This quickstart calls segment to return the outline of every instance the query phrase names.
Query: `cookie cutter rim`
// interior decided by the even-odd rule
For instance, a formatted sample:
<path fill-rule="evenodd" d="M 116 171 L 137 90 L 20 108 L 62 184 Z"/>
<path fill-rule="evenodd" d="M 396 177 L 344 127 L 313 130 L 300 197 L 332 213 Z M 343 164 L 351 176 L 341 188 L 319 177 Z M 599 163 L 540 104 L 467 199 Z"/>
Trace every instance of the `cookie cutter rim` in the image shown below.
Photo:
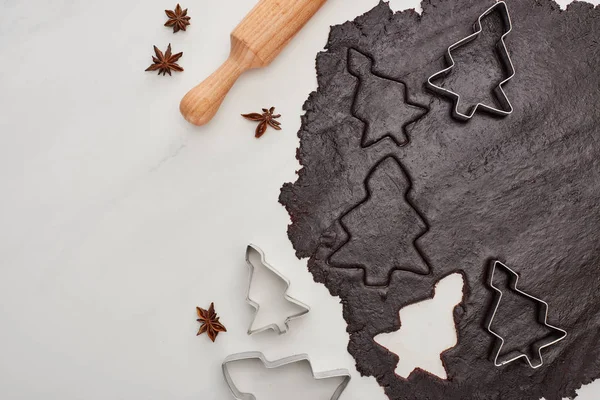
<path fill-rule="evenodd" d="M 230 355 L 223 360 L 222 367 L 224 378 L 231 392 L 236 400 L 256 400 L 256 397 L 250 393 L 243 393 L 238 390 L 229 372 L 227 365 L 232 362 L 253 359 L 259 359 L 267 369 L 275 369 L 290 364 L 305 361 L 308 363 L 312 376 L 315 380 L 319 380 L 340 377 L 344 378 L 329 400 L 338 400 L 342 393 L 344 391 L 351 379 L 351 375 L 347 369 L 338 369 L 319 372 L 315 372 L 307 354 L 300 354 L 287 357 L 274 361 L 269 361 L 262 352 L 255 351 L 239 353 Z"/>
<path fill-rule="evenodd" d="M 474 115 L 476 111 L 480 108 L 492 114 L 500 116 L 509 116 L 514 110 L 502 86 L 515 76 L 515 70 L 507 48 L 504 39 L 512 30 L 512 24 L 507 4 L 503 1 L 499 1 L 482 13 L 479 17 L 474 25 L 474 32 L 470 35 L 449 46 L 445 55 L 446 60 L 450 65 L 430 76 L 427 80 L 426 84 L 429 89 L 453 99 L 452 116 L 457 119 L 464 121 L 470 120 Z M 501 105 L 508 110 L 505 110 L 493 107 L 480 102 L 471 108 L 467 115 L 458 111 L 458 106 L 460 102 L 460 94 L 436 85 L 430 81 L 441 76 L 446 76 L 455 65 L 451 52 L 453 50 L 476 39 L 482 31 L 482 27 L 481 23 L 482 19 L 492 13 L 497 7 L 501 7 L 503 20 L 505 25 L 508 29 L 501 37 L 497 44 L 500 49 L 501 58 L 508 70 L 509 76 L 500 82 L 494 90 Z"/>
<path fill-rule="evenodd" d="M 247 332 L 248 335 L 251 335 L 263 332 L 271 329 L 281 335 L 285 333 L 289 330 L 289 322 L 306 314 L 310 311 L 310 307 L 287 294 L 292 283 L 277 270 L 272 266 L 266 262 L 265 255 L 263 251 L 257 246 L 251 243 L 247 246 L 246 253 L 246 262 L 250 271 L 248 282 L 248 288 L 246 298 L 246 302 L 252 306 L 255 309 L 253 317 Z M 251 299 L 250 294 L 250 290 L 252 286 L 252 280 L 255 267 L 250 260 L 250 253 L 251 249 L 255 251 L 260 255 L 260 259 L 263 266 L 280 278 L 285 283 L 286 287 L 284 294 L 284 298 L 288 301 L 304 309 L 304 310 L 296 314 L 287 317 L 284 322 L 285 329 L 281 329 L 278 324 L 274 323 L 256 329 L 252 329 L 260 308 L 259 304 Z"/>
<path fill-rule="evenodd" d="M 544 363 L 541 351 L 545 348 L 557 343 L 562 340 L 567 336 L 567 331 L 552 325 L 547 322 L 548 310 L 549 306 L 548 303 L 517 288 L 519 277 L 518 273 L 500 261 L 497 260 L 492 263 L 492 270 L 489 282 L 492 289 L 497 292 L 494 303 L 494 309 L 488 323 L 487 330 L 500 341 L 500 345 L 495 353 L 494 364 L 497 367 L 503 366 L 511 362 L 524 357 L 530 367 L 534 369 L 541 367 Z M 514 279 L 510 279 L 509 286 L 510 289 L 524 296 L 542 304 L 544 311 L 539 313 L 538 320 L 546 326 L 550 328 L 562 332 L 561 336 L 554 340 L 537 347 L 537 352 L 539 357 L 540 363 L 536 365 L 532 364 L 531 360 L 527 354 L 522 354 L 498 363 L 498 359 L 504 343 L 504 338 L 492 330 L 491 326 L 501 300 L 504 293 L 492 283 L 497 264 L 507 270 Z"/>

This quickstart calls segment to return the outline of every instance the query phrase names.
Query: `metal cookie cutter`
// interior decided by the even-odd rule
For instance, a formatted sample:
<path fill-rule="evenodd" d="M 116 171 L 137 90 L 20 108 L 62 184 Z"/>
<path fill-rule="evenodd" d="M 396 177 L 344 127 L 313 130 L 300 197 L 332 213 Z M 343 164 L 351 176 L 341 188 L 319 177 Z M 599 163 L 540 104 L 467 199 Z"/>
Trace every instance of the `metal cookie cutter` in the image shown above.
<path fill-rule="evenodd" d="M 317 380 L 342 377 L 344 378 L 329 400 L 338 400 L 344 390 L 348 384 L 351 378 L 349 371 L 345 369 L 339 369 L 322 372 L 314 372 L 308 355 L 304 354 L 295 355 L 275 361 L 268 361 L 262 352 L 245 352 L 228 356 L 222 363 L 223 374 L 226 382 L 236 400 L 257 400 L 253 394 L 240 392 L 231 378 L 228 368 L 228 364 L 237 361 L 252 359 L 257 359 L 261 361 L 267 369 L 272 369 L 281 367 L 290 364 L 300 362 L 307 362 L 311 370 L 313 378 Z"/>
<path fill-rule="evenodd" d="M 518 274 L 500 261 L 494 261 L 492 265 L 492 270 L 490 280 L 490 287 L 497 292 L 493 309 L 487 328 L 490 333 L 500 340 L 500 344 L 495 352 L 494 363 L 496 367 L 505 365 L 520 358 L 524 358 L 532 369 L 540 368 L 543 364 L 543 360 L 541 350 L 554 344 L 564 339 L 567 335 L 566 331 L 555 326 L 551 325 L 547 322 L 548 308 L 548 303 L 542 300 L 524 292 L 517 288 L 519 276 Z M 502 298 L 502 291 L 498 288 L 494 286 L 493 281 L 495 271 L 497 267 L 501 267 L 510 273 L 511 277 L 509 284 L 510 289 L 542 305 L 538 317 L 539 322 L 552 329 L 561 333 L 559 337 L 548 342 L 535 346 L 541 363 L 534 365 L 526 354 L 520 354 L 516 356 L 500 362 L 498 361 L 504 342 L 504 338 L 492 330 L 491 326 L 499 305 Z"/>
<path fill-rule="evenodd" d="M 300 317 L 306 314 L 310 311 L 310 307 L 287 294 L 290 286 L 290 281 L 282 275 L 276 269 L 266 262 L 264 252 L 258 247 L 252 244 L 248 244 L 246 252 L 246 259 L 250 272 L 248 288 L 246 299 L 247 303 L 255 308 L 254 316 L 247 332 L 250 335 L 268 330 L 274 330 L 280 335 L 287 332 L 289 328 L 289 322 L 293 319 Z M 250 298 L 250 291 L 255 267 L 250 260 L 250 255 L 252 251 L 256 251 L 259 254 L 262 265 L 278 277 L 285 282 L 286 288 L 283 295 L 286 300 L 298 306 L 304 310 L 291 316 L 288 316 L 284 322 L 285 327 L 282 329 L 275 323 L 253 330 L 252 327 L 258 314 L 260 308 L 259 304 L 254 301 Z"/>
<path fill-rule="evenodd" d="M 504 1 L 499 1 L 483 13 L 480 16 L 474 26 L 474 33 L 455 43 L 448 48 L 445 56 L 447 61 L 451 65 L 429 77 L 426 84 L 429 89 L 442 95 L 452 98 L 454 103 L 452 111 L 453 117 L 463 121 L 467 121 L 472 118 L 478 108 L 493 114 L 500 116 L 505 116 L 509 115 L 513 112 L 513 108 L 503 89 L 503 85 L 513 78 L 515 74 L 514 67 L 504 41 L 505 37 L 512 31 L 512 25 L 507 5 Z M 472 41 L 478 37 L 482 31 L 481 20 L 496 10 L 500 11 L 506 30 L 497 43 L 498 52 L 508 72 L 509 76 L 498 84 L 494 91 L 497 98 L 503 109 L 493 107 L 482 103 L 478 103 L 469 110 L 468 114 L 464 114 L 458 111 L 458 106 L 460 102 L 460 94 L 434 84 L 431 82 L 441 76 L 447 76 L 455 64 L 451 51 Z"/>

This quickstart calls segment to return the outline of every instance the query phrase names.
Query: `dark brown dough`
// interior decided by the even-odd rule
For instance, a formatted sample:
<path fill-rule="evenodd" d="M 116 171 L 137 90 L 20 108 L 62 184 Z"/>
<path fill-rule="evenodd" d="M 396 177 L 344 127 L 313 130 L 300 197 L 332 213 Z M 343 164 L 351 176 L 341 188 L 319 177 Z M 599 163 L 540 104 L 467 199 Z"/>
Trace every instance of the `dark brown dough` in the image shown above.
<path fill-rule="evenodd" d="M 374 376 L 391 399 L 416 399 L 555 400 L 576 395 L 574 390 L 600 376 L 600 127 L 600 7 L 576 1 L 565 12 L 550 0 L 506 0 L 514 26 L 506 41 L 517 75 L 504 87 L 515 112 L 504 119 L 478 112 L 467 124 L 450 117 L 451 102 L 424 89 L 427 78 L 447 65 L 443 57 L 447 47 L 473 32 L 473 23 L 493 2 L 477 0 L 425 0 L 421 17 L 411 10 L 394 14 L 385 2 L 353 21 L 332 28 L 326 50 L 317 56 L 318 90 L 311 94 L 304 107 L 298 156 L 302 165 L 297 182 L 283 185 L 280 200 L 293 219 L 288 233 L 299 257 L 309 257 L 309 268 L 316 281 L 324 283 L 333 295 L 340 296 L 350 335 L 349 350 L 362 374 Z M 347 233 L 339 219 L 367 198 L 366 180 L 375 165 L 390 156 L 400 161 L 412 186 L 407 197 L 429 229 L 418 238 L 418 245 L 432 270 L 425 276 L 401 269 L 393 271 L 388 287 L 364 286 L 365 267 L 332 266 L 328 261 L 335 250 L 375 219 L 385 219 L 388 215 L 355 213 Z M 500 368 L 490 362 L 494 341 L 485 328 L 494 295 L 487 284 L 490 260 L 500 259 L 520 274 L 519 288 L 550 303 L 549 322 L 569 332 L 566 339 L 543 351 L 545 365 L 535 371 L 519 360 Z M 465 275 L 465 298 L 454 311 L 459 344 L 442 355 L 449 379 L 445 381 L 417 369 L 405 380 L 393 374 L 398 358 L 372 340 L 375 335 L 400 329 L 399 308 L 432 296 L 436 281 L 457 270 Z M 443 83 L 462 94 L 465 107 L 477 101 L 494 102 L 489 90 L 503 77 L 492 48 L 496 40 L 485 36 L 456 53 L 457 69 Z M 511 302 L 507 302 L 494 322 L 507 327 L 517 347 L 536 337 L 539 325 L 512 330 Z M 413 246 L 424 225 L 409 227 L 397 225 L 398 246 Z M 365 55 L 354 67 L 367 74 L 362 94 L 357 95 L 359 80 L 348 68 L 349 48 Z M 400 114 L 398 100 L 428 107 L 428 113 L 402 129 L 416 114 Z M 398 192 L 386 191 L 370 211 L 385 214 L 398 202 Z M 377 91 L 405 84 L 409 96 L 392 102 Z M 389 119 L 365 136 L 367 118 L 360 112 Z M 372 252 L 361 263 L 385 266 L 387 254 Z M 491 17 L 486 28 L 493 32 L 499 24 Z M 367 147 L 360 146 L 364 136 L 373 139 Z"/>
<path fill-rule="evenodd" d="M 365 284 L 373 286 L 387 286 L 394 271 L 399 270 L 409 271 L 418 274 L 428 274 L 431 270 L 417 244 L 417 239 L 426 232 L 427 226 L 418 211 L 408 199 L 410 192 L 410 180 L 398 161 L 392 157 L 387 157 L 373 167 L 367 178 L 366 183 L 367 197 L 339 219 L 346 232 L 353 232 L 330 257 L 329 264 L 336 267 L 347 268 L 362 268 L 365 272 L 364 276 Z"/>

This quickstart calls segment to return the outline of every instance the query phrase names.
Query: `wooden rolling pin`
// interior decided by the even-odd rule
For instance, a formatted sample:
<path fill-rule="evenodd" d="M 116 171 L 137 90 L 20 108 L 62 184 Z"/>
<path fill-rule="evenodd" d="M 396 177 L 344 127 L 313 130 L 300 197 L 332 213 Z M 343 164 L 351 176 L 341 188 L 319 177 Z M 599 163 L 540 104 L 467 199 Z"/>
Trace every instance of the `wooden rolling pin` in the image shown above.
<path fill-rule="evenodd" d="M 216 71 L 205 80 L 187 93 L 180 103 L 180 110 L 185 119 L 194 125 L 203 125 L 210 121 L 217 111 L 226 95 L 240 75 L 249 69 L 267 66 L 276 57 L 292 38 L 307 22 L 326 0 L 261 0 L 256 5 L 234 30 L 231 34 L 231 48 L 229 57 Z"/>

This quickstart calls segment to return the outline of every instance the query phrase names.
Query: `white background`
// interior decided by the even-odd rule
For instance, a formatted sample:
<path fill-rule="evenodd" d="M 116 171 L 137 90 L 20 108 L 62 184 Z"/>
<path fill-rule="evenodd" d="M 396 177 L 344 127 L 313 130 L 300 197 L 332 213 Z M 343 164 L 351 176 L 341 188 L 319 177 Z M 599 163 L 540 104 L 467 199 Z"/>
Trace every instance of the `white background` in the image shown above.
<path fill-rule="evenodd" d="M 230 399 L 219 365 L 225 355 L 246 350 L 262 350 L 272 359 L 303 352 L 310 354 L 316 370 L 349 368 L 354 376 L 342 399 L 386 399 L 374 378 L 360 378 L 346 349 L 348 337 L 339 299 L 330 296 L 324 286 L 314 283 L 303 260 L 297 260 L 285 233 L 290 218 L 277 200 L 281 183 L 295 181 L 297 136 L 302 104 L 316 85 L 314 58 L 326 41 L 330 25 L 342 23 L 372 8 L 379 0 L 330 0 L 268 68 L 246 73 L 233 88 L 214 120 L 203 129 L 187 124 L 178 113 L 179 98 L 210 73 L 228 56 L 230 32 L 254 4 L 256 0 L 187 0 L 192 26 L 177 34 L 162 26 L 166 18 L 162 10 L 175 8 L 175 0 L 85 1 L 0 0 L 0 51 L 3 67 L 0 82 L 0 389 L 1 399 Z M 253 309 L 244 302 L 247 276 L 243 252 L 248 241 L 261 245 L 271 263 L 292 281 L 291 294 L 313 307 L 309 315 L 292 323 L 290 333 L 281 337 L 269 333 L 248 337 L 246 333 Z M 184 55 L 180 62 L 186 71 L 169 78 L 143 71 L 151 62 L 152 44 L 164 50 L 169 42 Z M 196 337 L 195 306 L 207 307 L 212 300 L 228 329 L 213 345 L 206 336 Z M 254 125 L 238 115 L 273 105 L 282 115 L 283 132 L 269 130 L 260 141 L 253 138 Z M 600 393 L 600 383 L 583 388 L 581 399 L 596 399 Z M 391 1 L 394 9 L 419 6 L 416 1 Z"/>

